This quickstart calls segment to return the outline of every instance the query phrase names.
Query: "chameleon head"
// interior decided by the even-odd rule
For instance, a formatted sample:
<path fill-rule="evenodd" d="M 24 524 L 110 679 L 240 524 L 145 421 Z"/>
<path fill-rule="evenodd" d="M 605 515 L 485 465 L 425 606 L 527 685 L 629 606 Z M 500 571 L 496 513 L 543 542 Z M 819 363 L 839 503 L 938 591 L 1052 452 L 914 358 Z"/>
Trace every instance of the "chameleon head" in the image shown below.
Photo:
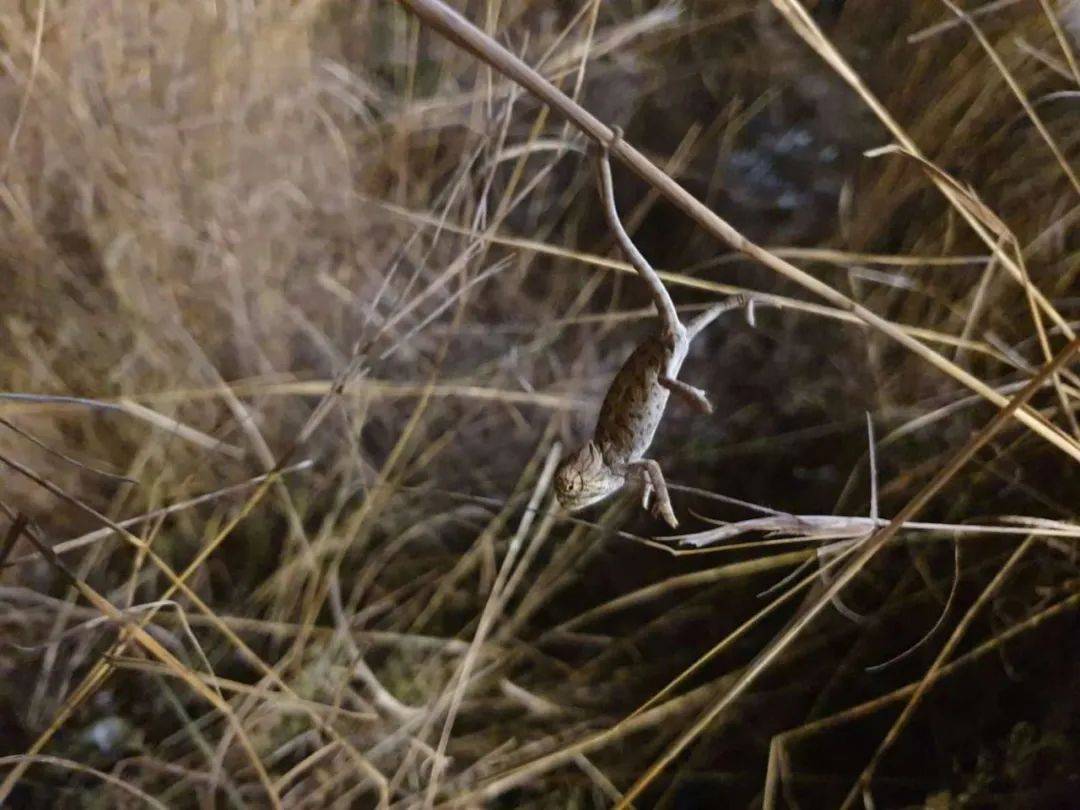
<path fill-rule="evenodd" d="M 557 498 L 562 507 L 570 511 L 576 511 L 601 501 L 621 488 L 625 483 L 625 477 L 616 473 L 608 466 L 595 442 L 591 441 L 562 460 L 555 474 L 554 485 Z"/>

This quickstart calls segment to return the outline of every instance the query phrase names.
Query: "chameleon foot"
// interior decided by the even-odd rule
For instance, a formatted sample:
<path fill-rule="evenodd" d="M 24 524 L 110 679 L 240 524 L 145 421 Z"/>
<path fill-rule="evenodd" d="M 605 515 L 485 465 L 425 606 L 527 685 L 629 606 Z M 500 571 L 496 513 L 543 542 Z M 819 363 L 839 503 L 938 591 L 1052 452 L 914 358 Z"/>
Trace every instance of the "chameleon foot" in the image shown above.
<path fill-rule="evenodd" d="M 651 511 L 654 516 L 665 521 L 672 528 L 677 528 L 679 522 L 675 516 L 662 472 L 659 465 L 655 460 L 647 459 L 642 459 L 630 463 L 628 467 L 644 477 L 646 491 L 652 490 L 653 501 Z"/>
<path fill-rule="evenodd" d="M 673 529 L 678 528 L 678 521 L 673 511 L 670 501 L 660 499 L 656 498 L 650 513 L 656 518 L 661 519 L 665 522 Z"/>

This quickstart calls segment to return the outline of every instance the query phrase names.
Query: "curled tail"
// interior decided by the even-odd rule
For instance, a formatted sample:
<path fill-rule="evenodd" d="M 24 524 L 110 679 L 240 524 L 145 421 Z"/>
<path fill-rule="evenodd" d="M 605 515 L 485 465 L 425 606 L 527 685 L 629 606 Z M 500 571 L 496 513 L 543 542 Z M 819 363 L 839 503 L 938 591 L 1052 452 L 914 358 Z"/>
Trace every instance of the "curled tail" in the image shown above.
<path fill-rule="evenodd" d="M 615 205 L 612 176 L 610 165 L 610 144 L 603 144 L 601 148 L 598 163 L 599 186 L 605 212 L 609 225 L 626 257 L 649 287 L 660 318 L 668 331 L 675 333 L 681 332 L 681 324 L 672 299 L 662 281 L 646 259 L 636 247 L 622 225 Z M 616 128 L 614 142 L 621 138 L 621 131 Z"/>

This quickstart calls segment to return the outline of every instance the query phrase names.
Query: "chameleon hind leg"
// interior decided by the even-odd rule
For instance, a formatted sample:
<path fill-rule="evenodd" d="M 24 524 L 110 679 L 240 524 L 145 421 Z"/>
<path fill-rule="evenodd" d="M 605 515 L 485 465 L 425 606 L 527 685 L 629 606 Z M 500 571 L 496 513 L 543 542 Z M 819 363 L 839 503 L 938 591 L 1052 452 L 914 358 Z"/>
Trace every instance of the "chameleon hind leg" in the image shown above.
<path fill-rule="evenodd" d="M 647 478 L 644 478 L 642 485 L 642 495 L 641 506 L 643 510 L 649 511 L 654 491 L 653 487 Z"/>
<path fill-rule="evenodd" d="M 640 476 L 644 484 L 643 507 L 651 497 L 652 503 L 651 511 L 654 516 L 663 520 L 672 528 L 678 527 L 678 521 L 674 513 L 664 478 L 660 466 L 654 459 L 641 459 L 627 463 L 626 468 Z"/>

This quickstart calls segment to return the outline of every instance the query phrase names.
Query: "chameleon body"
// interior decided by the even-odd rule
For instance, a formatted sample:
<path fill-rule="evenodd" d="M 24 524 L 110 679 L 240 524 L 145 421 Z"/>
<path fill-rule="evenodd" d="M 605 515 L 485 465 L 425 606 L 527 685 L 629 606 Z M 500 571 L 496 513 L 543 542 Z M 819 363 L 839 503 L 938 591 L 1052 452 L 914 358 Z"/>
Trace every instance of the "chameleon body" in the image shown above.
<path fill-rule="evenodd" d="M 594 436 L 607 463 L 612 466 L 624 465 L 636 459 L 642 458 L 650 446 L 661 421 L 670 395 L 670 390 L 660 383 L 661 377 L 676 378 L 690 343 L 685 337 L 654 334 L 645 339 L 626 360 L 614 378 L 604 399 L 599 415 Z"/>
<path fill-rule="evenodd" d="M 608 154 L 610 148 L 604 148 L 599 163 L 600 186 L 609 223 L 624 251 L 637 271 L 650 286 L 660 318 L 659 329 L 643 341 L 624 363 L 611 383 L 600 410 L 593 438 L 561 462 L 554 480 L 556 496 L 564 508 L 574 511 L 599 502 L 629 483 L 637 484 L 643 490 L 643 506 L 647 509 L 652 498 L 652 512 L 674 528 L 677 523 L 659 464 L 645 457 L 661 421 L 671 393 L 675 393 L 703 412 L 712 412 L 704 392 L 676 379 L 694 337 L 720 314 L 748 303 L 744 297 L 735 297 L 708 309 L 685 326 L 679 319 L 670 296 L 658 276 L 625 233 L 615 208 Z"/>

